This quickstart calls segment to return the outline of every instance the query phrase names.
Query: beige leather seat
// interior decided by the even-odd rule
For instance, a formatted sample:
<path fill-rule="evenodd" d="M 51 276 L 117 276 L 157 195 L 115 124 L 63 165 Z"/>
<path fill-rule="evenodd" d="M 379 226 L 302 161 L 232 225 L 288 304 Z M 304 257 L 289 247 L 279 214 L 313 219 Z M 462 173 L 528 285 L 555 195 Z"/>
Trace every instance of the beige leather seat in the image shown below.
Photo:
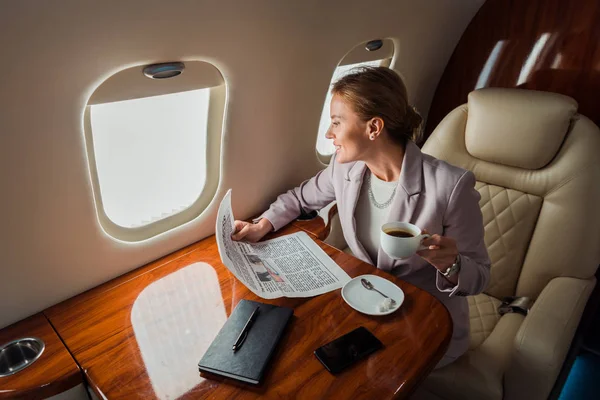
<path fill-rule="evenodd" d="M 469 352 L 452 364 L 431 374 L 416 393 L 414 398 L 453 399 L 547 399 L 560 370 L 589 296 L 596 282 L 594 274 L 600 260 L 600 130 L 587 118 L 577 113 L 577 102 L 560 94 L 513 89 L 489 88 L 471 92 L 467 103 L 452 111 L 438 126 L 423 148 L 424 152 L 474 172 L 485 224 L 485 239 L 492 263 L 491 281 L 485 293 L 469 298 L 471 325 L 471 344 Z M 501 297 L 513 295 L 531 297 L 535 302 L 527 317 L 516 314 L 497 315 Z"/>

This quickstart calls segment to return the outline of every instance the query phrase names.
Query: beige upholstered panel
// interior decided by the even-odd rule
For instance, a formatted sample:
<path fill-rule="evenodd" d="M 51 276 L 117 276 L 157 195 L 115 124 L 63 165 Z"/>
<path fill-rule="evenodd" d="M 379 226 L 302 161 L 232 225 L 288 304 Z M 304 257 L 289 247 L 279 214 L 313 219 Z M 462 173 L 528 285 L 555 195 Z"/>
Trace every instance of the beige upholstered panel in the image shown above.
<path fill-rule="evenodd" d="M 509 189 L 477 181 L 476 188 L 482 196 L 479 203 L 482 212 L 485 230 L 485 241 L 491 261 L 491 279 L 486 293 L 500 299 L 506 296 L 514 295 L 515 290 L 529 242 L 543 201 L 540 197 Z"/>
<path fill-rule="evenodd" d="M 434 394 L 444 399 L 477 400 L 503 400 L 503 374 L 510 361 L 515 336 L 525 317 L 515 313 L 509 313 L 500 318 L 492 332 L 480 346 L 475 349 L 470 350 L 460 358 L 446 367 L 433 371 L 423 384 L 423 390 Z M 414 397 L 419 398 L 418 394 Z"/>
<path fill-rule="evenodd" d="M 598 157 L 600 150 L 600 129 L 587 118 L 580 116 L 555 159 L 548 167 L 547 175 L 563 175 L 561 180 L 545 194 L 543 204 L 523 267 L 515 295 L 536 297 L 551 279 L 560 276 L 587 279 L 593 276 L 600 262 L 600 164 Z M 574 169 L 567 174 L 560 174 L 559 168 Z"/>
<path fill-rule="evenodd" d="M 530 169 L 538 169 L 546 165 L 554 157 L 564 138 L 572 118 L 578 108 L 575 99 L 556 93 L 514 89 L 509 91 L 499 88 L 488 88 L 471 92 L 468 97 L 469 117 L 466 128 L 465 140 L 468 152 L 475 157 L 500 164 Z"/>
<path fill-rule="evenodd" d="M 499 305 L 501 304 L 501 301 L 485 294 L 481 294 L 474 296 L 467 296 L 469 307 L 470 329 L 470 349 L 476 348 L 484 342 L 494 329 L 500 318 L 500 316 L 497 310 Z"/>
<path fill-rule="evenodd" d="M 492 262 L 492 276 L 488 292 L 499 297 L 509 294 L 538 298 L 527 317 L 512 313 L 498 318 L 495 309 L 499 301 L 484 294 L 469 298 L 472 332 L 471 349 L 456 362 L 432 373 L 424 385 L 427 391 L 445 399 L 545 399 L 554 384 L 595 281 L 593 275 L 600 261 L 600 166 L 597 155 L 600 150 L 600 130 L 588 119 L 576 113 L 567 124 L 564 119 L 573 112 L 573 102 L 554 95 L 509 89 L 480 90 L 486 101 L 475 106 L 476 121 L 471 125 L 471 109 L 464 106 L 455 109 L 438 126 L 423 148 L 425 152 L 474 172 L 478 182 L 476 186 L 482 197 L 480 203 L 485 225 L 485 238 Z M 465 131 L 478 135 L 476 146 L 481 146 L 481 151 L 473 151 L 469 138 L 465 139 Z M 478 118 L 488 112 L 492 118 Z M 555 154 L 549 154 L 556 145 Z M 477 132 L 471 130 L 476 125 Z"/>
<path fill-rule="evenodd" d="M 515 294 L 521 296 L 529 296 L 535 299 L 550 280 L 558 276 L 569 276 L 586 279 L 592 276 L 600 261 L 600 212 L 598 205 L 600 201 L 600 164 L 597 160 L 597 155 L 600 150 L 600 131 L 589 119 L 580 115 L 575 116 L 569 132 L 558 152 L 549 164 L 538 170 L 528 170 L 494 163 L 475 158 L 465 149 L 465 130 L 468 113 L 467 106 L 463 105 L 454 110 L 441 122 L 423 147 L 423 151 L 453 164 L 473 171 L 478 181 L 540 197 L 543 201 L 524 261 Z M 581 251 L 582 246 L 587 246 L 588 251 Z"/>
<path fill-rule="evenodd" d="M 595 277 L 588 279 L 580 279 L 560 277 L 549 282 L 545 287 L 515 336 L 513 347 L 512 356 L 504 378 L 505 398 L 517 400 L 543 400 L 547 399 L 561 368 L 589 297 L 596 283 Z"/>

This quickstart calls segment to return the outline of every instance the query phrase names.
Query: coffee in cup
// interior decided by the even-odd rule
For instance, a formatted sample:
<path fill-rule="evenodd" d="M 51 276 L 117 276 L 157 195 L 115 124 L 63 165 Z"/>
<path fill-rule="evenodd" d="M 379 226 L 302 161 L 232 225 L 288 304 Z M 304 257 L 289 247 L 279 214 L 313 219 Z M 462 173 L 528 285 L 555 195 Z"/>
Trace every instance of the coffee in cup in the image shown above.
<path fill-rule="evenodd" d="M 411 257 L 416 251 L 428 248 L 420 244 L 422 239 L 430 237 L 430 235 L 421 233 L 421 229 L 412 224 L 403 222 L 391 222 L 383 225 L 381 229 L 380 238 L 380 244 L 385 253 L 393 259 L 405 259 Z"/>
<path fill-rule="evenodd" d="M 412 233 L 401 229 L 397 229 L 391 228 L 393 229 L 384 230 L 385 233 L 392 236 L 397 237 L 412 237 L 416 236 Z"/>

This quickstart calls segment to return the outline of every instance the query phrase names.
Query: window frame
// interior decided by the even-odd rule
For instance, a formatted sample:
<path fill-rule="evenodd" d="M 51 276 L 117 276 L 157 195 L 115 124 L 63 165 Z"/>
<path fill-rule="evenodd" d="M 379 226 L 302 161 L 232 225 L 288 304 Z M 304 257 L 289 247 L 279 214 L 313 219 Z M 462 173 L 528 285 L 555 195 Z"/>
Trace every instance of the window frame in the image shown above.
<path fill-rule="evenodd" d="M 209 94 L 205 157 L 206 163 L 206 178 L 204 186 L 198 198 L 188 207 L 176 213 L 144 225 L 135 227 L 126 227 L 119 225 L 110 219 L 106 213 L 101 193 L 96 161 L 91 122 L 91 108 L 92 104 L 86 103 L 83 118 L 83 130 L 91 185 L 98 222 L 105 233 L 115 239 L 127 242 L 136 242 L 146 240 L 166 232 L 191 221 L 197 217 L 206 209 L 213 199 L 216 193 L 220 179 L 221 143 L 227 96 L 227 86 L 224 79 L 220 85 L 209 87 Z"/>
<path fill-rule="evenodd" d="M 318 151 L 317 146 L 320 134 L 319 130 L 321 117 L 328 94 L 334 82 L 332 80 L 338 68 L 346 65 L 363 63 L 378 60 L 382 60 L 380 66 L 391 68 L 396 58 L 395 44 L 392 39 L 387 38 L 383 40 L 383 44 L 381 48 L 373 52 L 366 51 L 365 47 L 368 42 L 363 42 L 357 45 L 344 55 L 331 74 L 330 82 L 324 97 L 323 104 L 321 108 L 321 115 L 319 115 L 319 126 L 317 126 L 317 133 L 315 143 L 315 153 L 319 162 L 325 166 L 329 164 L 334 153 L 328 154 L 323 154 Z"/>

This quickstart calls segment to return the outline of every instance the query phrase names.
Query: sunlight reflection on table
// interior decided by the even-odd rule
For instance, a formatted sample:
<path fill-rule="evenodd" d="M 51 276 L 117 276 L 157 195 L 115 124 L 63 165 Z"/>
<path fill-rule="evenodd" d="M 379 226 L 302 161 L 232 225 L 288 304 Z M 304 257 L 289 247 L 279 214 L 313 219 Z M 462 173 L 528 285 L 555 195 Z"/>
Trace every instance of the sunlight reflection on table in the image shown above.
<path fill-rule="evenodd" d="M 177 271 L 151 284 L 142 291 L 134 303 L 131 314 L 131 321 L 139 348 L 156 396 L 163 400 L 177 398 L 203 381 L 199 374 L 197 364 L 224 323 L 227 318 L 217 274 L 213 267 L 205 263 L 195 263 Z"/>

